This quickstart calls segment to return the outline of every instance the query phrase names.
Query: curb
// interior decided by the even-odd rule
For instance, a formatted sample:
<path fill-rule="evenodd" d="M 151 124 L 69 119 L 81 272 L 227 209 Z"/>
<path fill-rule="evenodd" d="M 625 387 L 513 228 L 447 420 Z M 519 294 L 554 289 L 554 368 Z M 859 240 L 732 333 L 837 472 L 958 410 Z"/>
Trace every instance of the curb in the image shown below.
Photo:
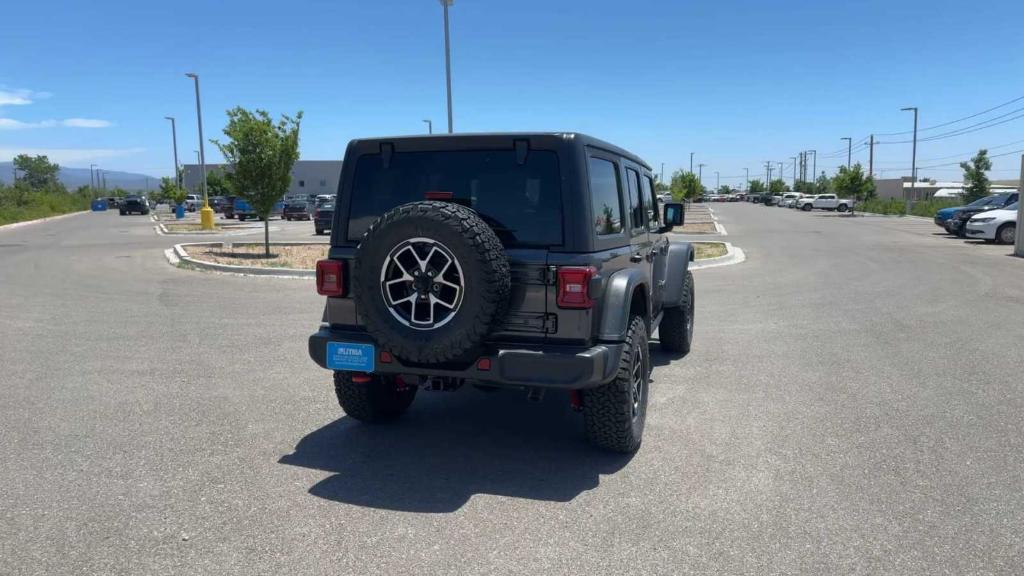
<path fill-rule="evenodd" d="M 234 226 L 213 231 L 204 231 L 200 230 L 196 231 L 172 232 L 167 230 L 165 223 L 157 221 L 157 223 L 154 227 L 154 231 L 159 235 L 164 236 L 168 235 L 185 236 L 206 236 L 215 235 L 221 237 L 227 237 L 249 235 L 263 230 L 263 228 L 258 226 L 248 227 Z M 235 231 L 227 231 L 235 227 L 242 229 Z M 278 231 L 278 229 L 271 226 L 270 231 Z"/>
<path fill-rule="evenodd" d="M 91 210 L 83 210 L 85 211 L 72 212 L 64 214 L 32 220 L 11 223 L 3 225 L 0 225 L 0 231 L 14 229 L 34 224 L 57 220 L 91 212 Z"/>
<path fill-rule="evenodd" d="M 204 246 L 219 245 L 223 242 L 195 242 L 178 244 L 171 249 L 165 250 L 165 256 L 171 265 L 177 267 L 189 267 L 197 269 L 242 276 L 254 276 L 284 278 L 315 278 L 316 270 L 266 267 L 257 267 L 221 264 L 196 259 L 189 256 L 185 247 L 190 246 Z M 305 245 L 328 245 L 321 242 L 285 242 L 270 244 L 274 246 Z"/>
<path fill-rule="evenodd" d="M 689 265 L 689 270 L 695 270 L 732 265 L 741 263 L 745 261 L 745 252 L 740 248 L 734 246 L 730 243 L 726 242 L 719 242 L 726 246 L 727 252 L 724 256 L 714 258 L 695 261 Z"/>

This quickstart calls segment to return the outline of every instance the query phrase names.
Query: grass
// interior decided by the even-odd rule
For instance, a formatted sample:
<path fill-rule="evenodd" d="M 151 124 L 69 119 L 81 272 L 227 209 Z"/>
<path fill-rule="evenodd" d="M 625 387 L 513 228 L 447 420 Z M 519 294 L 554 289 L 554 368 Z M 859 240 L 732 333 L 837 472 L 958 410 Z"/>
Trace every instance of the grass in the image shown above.
<path fill-rule="evenodd" d="M 856 204 L 857 212 L 865 212 L 890 215 L 907 215 L 905 201 L 901 199 L 873 199 Z M 938 210 L 944 208 L 963 205 L 963 201 L 958 199 L 940 199 L 914 202 L 911 208 L 910 215 L 926 217 L 933 217 Z"/>
<path fill-rule="evenodd" d="M 718 242 L 695 242 L 693 245 L 695 249 L 695 259 L 700 260 L 720 257 L 726 255 L 727 249 L 724 243 Z"/>
<path fill-rule="evenodd" d="M 680 228 L 673 229 L 673 233 L 713 233 L 717 231 L 713 222 L 694 222 L 692 223 L 687 223 Z"/>
<path fill-rule="evenodd" d="M 261 267 L 275 267 L 308 270 L 313 270 L 317 261 L 326 257 L 329 248 L 327 244 L 271 245 L 271 258 L 264 257 L 264 244 L 232 244 L 230 248 L 226 249 L 219 245 L 186 247 L 189 256 L 200 260 L 222 264 Z"/>
<path fill-rule="evenodd" d="M 9 187 L 4 187 L 0 194 L 0 225 L 49 217 L 67 213 L 88 210 L 90 206 L 89 198 L 61 191 L 57 192 L 31 192 L 20 194 L 16 197 L 5 193 L 13 189 Z"/>

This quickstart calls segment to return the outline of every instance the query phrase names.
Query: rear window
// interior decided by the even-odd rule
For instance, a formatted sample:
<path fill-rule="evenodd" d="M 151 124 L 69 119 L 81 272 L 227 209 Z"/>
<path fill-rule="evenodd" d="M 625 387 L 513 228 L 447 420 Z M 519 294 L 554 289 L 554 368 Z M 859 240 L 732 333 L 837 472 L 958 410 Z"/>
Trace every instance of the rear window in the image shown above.
<path fill-rule="evenodd" d="M 491 226 L 506 246 L 549 246 L 562 244 L 562 206 L 558 155 L 552 151 L 529 151 L 523 164 L 518 164 L 514 150 L 488 151 L 463 151 L 400 152 L 392 154 L 390 165 L 385 169 L 381 154 L 362 155 L 357 161 L 354 178 L 347 239 L 357 242 L 374 220 L 388 210 L 402 204 L 424 200 L 427 192 L 450 192 L 454 201 L 472 208 Z"/>

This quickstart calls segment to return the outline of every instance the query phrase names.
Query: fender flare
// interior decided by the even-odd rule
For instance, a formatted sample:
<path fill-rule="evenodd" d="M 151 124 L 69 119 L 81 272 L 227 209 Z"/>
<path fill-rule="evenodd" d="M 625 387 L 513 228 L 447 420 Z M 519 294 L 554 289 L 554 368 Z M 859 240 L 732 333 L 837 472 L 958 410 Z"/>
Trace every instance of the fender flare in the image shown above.
<path fill-rule="evenodd" d="M 648 298 L 646 315 L 650 317 L 650 291 L 644 283 L 643 273 L 639 269 L 633 268 L 627 268 L 618 271 L 611 275 L 606 283 L 600 302 L 601 317 L 598 338 L 605 341 L 624 341 L 628 329 L 632 296 L 637 286 L 643 286 Z"/>
<path fill-rule="evenodd" d="M 679 307 L 682 303 L 683 297 L 683 287 L 689 263 L 694 261 L 694 250 L 690 242 L 671 242 L 667 256 L 667 268 L 665 282 L 662 293 L 663 308 Z"/>

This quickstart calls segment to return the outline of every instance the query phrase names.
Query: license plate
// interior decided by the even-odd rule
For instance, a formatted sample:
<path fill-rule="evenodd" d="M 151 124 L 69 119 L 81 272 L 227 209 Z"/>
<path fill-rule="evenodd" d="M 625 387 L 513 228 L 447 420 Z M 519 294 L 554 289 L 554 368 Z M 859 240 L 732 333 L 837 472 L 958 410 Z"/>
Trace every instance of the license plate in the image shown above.
<path fill-rule="evenodd" d="M 375 368 L 375 346 L 370 344 L 335 342 L 328 342 L 326 359 L 328 368 L 333 370 L 346 371 L 372 372 Z"/>

